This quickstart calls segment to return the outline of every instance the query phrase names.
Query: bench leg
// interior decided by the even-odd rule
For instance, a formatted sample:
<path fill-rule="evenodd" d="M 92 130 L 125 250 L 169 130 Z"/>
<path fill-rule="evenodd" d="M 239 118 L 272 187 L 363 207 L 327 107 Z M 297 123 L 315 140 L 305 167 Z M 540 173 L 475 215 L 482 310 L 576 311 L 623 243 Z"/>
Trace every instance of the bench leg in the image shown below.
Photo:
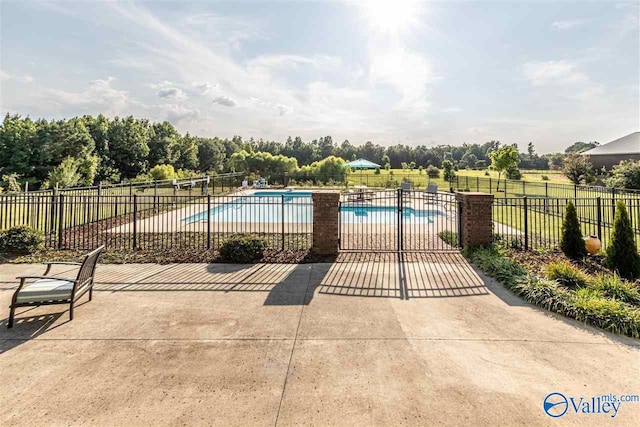
<path fill-rule="evenodd" d="M 92 294 L 93 290 L 94 289 L 90 288 L 89 293 L 89 301 L 92 301 Z"/>
<path fill-rule="evenodd" d="M 70 321 L 73 320 L 73 316 L 74 306 L 72 301 L 70 305 L 69 315 L 69 319 Z"/>
<path fill-rule="evenodd" d="M 14 322 L 15 308 L 16 307 L 11 306 L 10 309 L 10 313 L 8 321 L 7 328 L 12 328 Z"/>

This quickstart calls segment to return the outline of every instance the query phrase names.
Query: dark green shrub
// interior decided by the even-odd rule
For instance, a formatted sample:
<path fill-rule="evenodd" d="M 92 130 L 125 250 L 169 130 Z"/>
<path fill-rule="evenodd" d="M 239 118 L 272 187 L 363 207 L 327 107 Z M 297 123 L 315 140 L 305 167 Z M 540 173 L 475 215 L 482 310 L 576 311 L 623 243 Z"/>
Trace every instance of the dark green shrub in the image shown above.
<path fill-rule="evenodd" d="M 602 292 L 604 296 L 628 303 L 634 305 L 640 305 L 640 293 L 637 287 L 632 283 L 624 280 L 616 274 L 599 274 L 592 282 L 591 286 L 592 288 Z"/>
<path fill-rule="evenodd" d="M 448 244 L 453 246 L 457 246 L 458 244 L 458 234 L 452 231 L 446 230 L 438 233 L 438 235 L 442 240 Z"/>
<path fill-rule="evenodd" d="M 519 180 L 523 177 L 520 171 L 517 166 L 514 166 L 509 168 L 506 171 L 506 176 L 508 179 L 515 180 Z"/>
<path fill-rule="evenodd" d="M 225 261 L 235 263 L 250 263 L 258 261 L 262 258 L 266 247 L 266 240 L 255 235 L 249 234 L 237 234 L 224 241 L 220 248 L 220 256 Z"/>
<path fill-rule="evenodd" d="M 616 210 L 611 238 L 606 250 L 606 256 L 603 262 L 605 266 L 613 270 L 617 271 L 620 276 L 629 279 L 634 279 L 640 277 L 640 255 L 637 248 L 635 240 L 634 231 L 624 202 L 620 200 L 616 205 Z"/>
<path fill-rule="evenodd" d="M 0 252 L 19 255 L 24 255 L 32 253 L 44 246 L 44 235 L 38 230 L 36 230 L 28 226 L 17 226 L 0 232 Z"/>
<path fill-rule="evenodd" d="M 569 201 L 566 207 L 564 219 L 562 227 L 562 235 L 560 247 L 564 254 L 571 259 L 581 259 L 585 257 L 587 253 L 576 209 L 573 203 Z"/>
<path fill-rule="evenodd" d="M 590 280 L 589 276 L 576 267 L 567 262 L 561 261 L 549 263 L 546 268 L 546 275 L 548 279 L 555 280 L 560 284 L 570 289 L 581 288 L 588 286 Z"/>
<path fill-rule="evenodd" d="M 439 178 L 440 176 L 440 169 L 432 165 L 429 165 L 427 169 L 427 174 L 429 178 Z"/>

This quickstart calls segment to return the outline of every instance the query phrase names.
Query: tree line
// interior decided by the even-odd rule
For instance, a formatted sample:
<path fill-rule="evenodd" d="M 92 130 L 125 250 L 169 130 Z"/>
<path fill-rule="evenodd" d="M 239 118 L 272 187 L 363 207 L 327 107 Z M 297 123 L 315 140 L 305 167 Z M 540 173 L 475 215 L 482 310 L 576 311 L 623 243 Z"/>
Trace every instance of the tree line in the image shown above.
<path fill-rule="evenodd" d="M 101 114 L 97 116 L 87 115 L 60 120 L 33 119 L 15 114 L 6 114 L 0 128 L 0 174 L 5 191 L 28 182 L 31 188 L 63 187 L 138 179 L 166 177 L 175 174 L 216 173 L 238 171 L 270 173 L 285 172 L 312 173 L 321 167 L 325 174 L 330 170 L 339 172 L 342 163 L 362 157 L 388 168 L 442 167 L 444 162 L 450 162 L 457 168 L 487 168 L 491 163 L 491 153 L 502 145 L 498 141 L 429 147 L 424 145 L 412 146 L 400 144 L 385 146 L 368 141 L 356 146 L 348 140 L 336 144 L 330 135 L 306 142 L 299 137 L 290 137 L 284 142 L 256 139 L 205 137 L 194 136 L 188 133 L 182 135 L 168 122 L 154 122 L 133 116 L 108 118 Z M 518 167 L 525 169 L 562 169 L 565 154 L 538 155 L 533 144 L 529 142 L 527 152 L 518 154 Z M 598 144 L 580 142 L 566 149 L 582 151 Z"/>

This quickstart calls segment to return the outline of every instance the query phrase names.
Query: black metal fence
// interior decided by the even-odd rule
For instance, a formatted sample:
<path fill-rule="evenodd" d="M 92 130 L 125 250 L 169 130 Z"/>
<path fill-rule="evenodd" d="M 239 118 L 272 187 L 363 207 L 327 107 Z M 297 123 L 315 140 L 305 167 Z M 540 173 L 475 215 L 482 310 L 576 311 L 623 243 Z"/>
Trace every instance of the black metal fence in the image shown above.
<path fill-rule="evenodd" d="M 493 208 L 494 232 L 497 239 L 502 241 L 511 247 L 525 249 L 553 249 L 558 247 L 562 237 L 562 224 L 567 203 L 571 201 L 575 204 L 583 235 L 594 235 L 600 238 L 605 249 L 610 240 L 615 214 L 617 200 L 623 200 L 626 205 L 636 237 L 636 241 L 640 250 L 640 199 L 632 197 L 618 197 L 568 198 L 542 198 L 538 197 L 508 198 L 495 198 Z"/>
<path fill-rule="evenodd" d="M 313 214 L 312 197 L 294 197 L 288 196 L 256 197 L 241 193 L 225 196 L 207 194 L 187 195 L 64 195 L 42 195 L 36 194 L 0 195 L 0 230 L 17 225 L 28 225 L 45 233 L 45 247 L 60 249 L 91 249 L 103 244 L 110 249 L 216 249 L 227 236 L 239 233 L 249 233 L 264 237 L 271 249 L 302 251 L 311 247 Z"/>
<path fill-rule="evenodd" d="M 545 181 L 536 182 L 532 181 L 499 179 L 488 177 L 456 175 L 453 179 L 448 181 L 440 177 L 431 179 L 424 170 L 422 173 L 398 173 L 391 175 L 386 171 L 376 174 L 367 173 L 363 174 L 356 171 L 345 176 L 315 176 L 292 174 L 273 177 L 271 182 L 277 185 L 285 185 L 309 187 L 324 186 L 342 189 L 356 185 L 363 185 L 373 189 L 398 189 L 403 182 L 408 182 L 416 189 L 425 189 L 428 184 L 436 184 L 440 190 L 446 191 L 450 190 L 487 192 L 503 198 L 528 196 L 533 197 L 566 198 L 615 197 L 627 197 L 640 198 L 640 190 L 611 188 L 599 186 L 578 185 Z"/>
<path fill-rule="evenodd" d="M 147 194 L 160 195 L 201 194 L 222 194 L 240 186 L 245 175 L 242 171 L 227 174 L 195 176 L 185 178 L 136 182 L 128 181 L 111 184 L 101 184 L 93 186 L 85 186 L 65 188 L 56 188 L 16 193 L 10 193 L 11 195 L 34 194 L 51 196 L 56 195 L 80 196 L 107 195 L 111 196 L 122 195 Z"/>
<path fill-rule="evenodd" d="M 458 204 L 455 194 L 441 193 L 427 193 L 423 191 L 405 190 L 393 190 L 373 191 L 361 188 L 356 191 L 343 193 L 339 207 L 339 242 L 341 250 L 362 251 L 426 251 L 430 252 L 458 250 L 457 236 L 459 232 L 459 219 Z"/>

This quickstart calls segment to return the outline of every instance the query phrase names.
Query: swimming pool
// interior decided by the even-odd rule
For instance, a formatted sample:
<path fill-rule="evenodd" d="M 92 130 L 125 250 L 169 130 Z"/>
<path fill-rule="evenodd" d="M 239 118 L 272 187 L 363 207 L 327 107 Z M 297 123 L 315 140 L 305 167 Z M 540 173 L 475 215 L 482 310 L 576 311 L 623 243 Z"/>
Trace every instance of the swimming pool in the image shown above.
<path fill-rule="evenodd" d="M 313 206 L 310 191 L 257 191 L 250 195 L 237 197 L 214 207 L 209 210 L 181 219 L 188 224 L 209 220 L 213 222 L 226 223 L 236 223 L 240 222 L 253 223 L 313 223 Z M 379 206 L 363 204 L 345 204 L 341 206 L 340 214 L 342 223 L 353 224 L 365 223 L 386 224 L 396 224 L 398 217 L 398 208 L 394 206 Z M 405 206 L 402 211 L 403 221 L 416 224 L 433 223 L 437 217 L 447 215 L 439 209 L 417 209 L 413 207 Z"/>

